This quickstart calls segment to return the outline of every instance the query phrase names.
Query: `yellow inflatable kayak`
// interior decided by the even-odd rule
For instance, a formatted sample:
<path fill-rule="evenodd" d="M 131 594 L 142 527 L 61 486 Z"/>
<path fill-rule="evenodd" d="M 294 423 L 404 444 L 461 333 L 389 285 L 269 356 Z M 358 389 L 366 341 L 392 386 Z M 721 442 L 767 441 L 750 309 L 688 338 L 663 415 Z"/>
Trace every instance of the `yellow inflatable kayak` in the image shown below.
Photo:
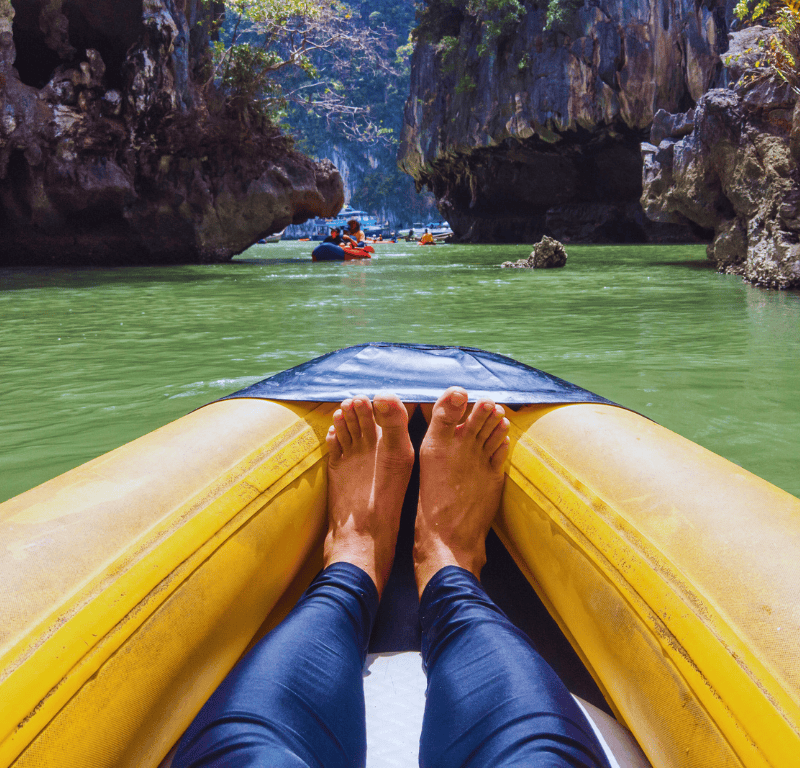
<path fill-rule="evenodd" d="M 158 767 L 208 697 L 252 641 L 280 621 L 319 568 L 326 513 L 326 431 L 339 398 L 314 403 L 344 386 L 329 372 L 308 401 L 259 399 L 276 387 L 287 392 L 310 376 L 302 365 L 262 391 L 216 402 L 0 505 L 0 766 L 78 768 Z M 559 396 L 547 376 L 537 400 L 516 381 L 501 383 L 474 364 L 427 346 L 422 370 L 440 370 L 447 382 L 504 394 L 496 400 L 512 403 L 512 445 L 497 535 L 578 655 L 619 723 L 624 724 L 655 768 L 692 766 L 788 768 L 800 763 L 800 500 L 637 414 L 567 385 Z M 406 401 L 428 401 L 441 391 L 435 382 L 416 382 L 405 365 L 394 387 Z M 358 351 L 367 370 L 386 374 L 387 345 L 364 345 Z M 354 390 L 374 394 L 367 376 L 359 376 Z M 338 373 L 354 369 L 351 355 Z M 629 764 L 646 764 L 635 754 Z"/>

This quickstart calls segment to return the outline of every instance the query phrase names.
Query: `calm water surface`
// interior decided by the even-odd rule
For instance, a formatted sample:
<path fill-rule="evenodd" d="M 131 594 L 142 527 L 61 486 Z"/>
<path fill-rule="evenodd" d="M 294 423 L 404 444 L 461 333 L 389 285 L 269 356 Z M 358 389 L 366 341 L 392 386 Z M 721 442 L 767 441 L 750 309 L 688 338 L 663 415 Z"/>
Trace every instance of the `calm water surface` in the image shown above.
<path fill-rule="evenodd" d="M 702 246 L 570 247 L 568 267 L 554 271 L 501 270 L 498 263 L 528 255 L 529 246 L 447 246 L 383 245 L 371 262 L 311 264 L 306 242 L 257 246 L 227 265 L 56 271 L 0 271 L 0 395 L 0 501 L 8 498 L 245 385 L 336 348 L 371 340 L 468 345 L 502 353 L 571 381 L 636 410 L 800 497 L 800 293 L 765 292 L 708 269 Z"/>

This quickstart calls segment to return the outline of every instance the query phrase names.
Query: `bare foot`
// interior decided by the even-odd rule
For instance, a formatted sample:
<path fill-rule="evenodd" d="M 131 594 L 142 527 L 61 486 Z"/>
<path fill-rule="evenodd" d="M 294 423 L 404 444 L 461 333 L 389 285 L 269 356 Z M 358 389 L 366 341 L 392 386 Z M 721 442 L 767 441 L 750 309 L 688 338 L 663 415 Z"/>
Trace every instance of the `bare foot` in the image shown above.
<path fill-rule="evenodd" d="M 329 527 L 324 546 L 324 567 L 336 562 L 349 562 L 363 569 L 373 579 L 380 595 L 391 571 L 403 500 L 414 462 L 414 451 L 408 432 L 408 412 L 397 396 L 392 394 L 377 394 L 372 405 L 368 397 L 361 395 L 345 400 L 334 414 L 333 423 L 326 437 L 329 450 L 328 491 L 328 507 Z"/>
<path fill-rule="evenodd" d="M 420 450 L 420 493 L 415 532 L 414 555 L 415 573 L 420 596 L 432 575 L 447 565 L 456 565 L 468 570 L 478 577 L 486 559 L 485 540 L 499 506 L 504 480 L 503 466 L 509 450 L 508 423 L 502 407 L 489 400 L 479 400 L 473 407 L 463 424 L 459 424 L 467 409 L 467 392 L 459 387 L 450 387 L 439 399 L 433 408 L 430 424 Z"/>

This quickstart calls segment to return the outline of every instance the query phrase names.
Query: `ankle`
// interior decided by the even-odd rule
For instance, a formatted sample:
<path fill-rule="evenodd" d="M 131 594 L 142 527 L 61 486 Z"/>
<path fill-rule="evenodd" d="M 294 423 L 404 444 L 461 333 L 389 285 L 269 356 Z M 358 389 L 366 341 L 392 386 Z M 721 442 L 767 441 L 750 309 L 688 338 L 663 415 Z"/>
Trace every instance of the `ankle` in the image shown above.
<path fill-rule="evenodd" d="M 424 543 L 415 542 L 413 554 L 414 570 L 418 591 L 420 597 L 431 578 L 441 569 L 448 566 L 456 566 L 468 571 L 478 578 L 486 561 L 485 546 L 482 542 L 479 547 L 471 547 L 467 549 L 459 549 L 450 547 L 439 540 L 432 541 L 428 540 Z"/>
<path fill-rule="evenodd" d="M 338 535 L 329 530 L 324 544 L 323 557 L 323 569 L 336 562 L 346 562 L 359 568 L 368 574 L 375 584 L 380 596 L 387 581 L 394 557 L 394 541 L 380 540 L 369 534 L 349 532 L 343 536 L 340 531 Z"/>

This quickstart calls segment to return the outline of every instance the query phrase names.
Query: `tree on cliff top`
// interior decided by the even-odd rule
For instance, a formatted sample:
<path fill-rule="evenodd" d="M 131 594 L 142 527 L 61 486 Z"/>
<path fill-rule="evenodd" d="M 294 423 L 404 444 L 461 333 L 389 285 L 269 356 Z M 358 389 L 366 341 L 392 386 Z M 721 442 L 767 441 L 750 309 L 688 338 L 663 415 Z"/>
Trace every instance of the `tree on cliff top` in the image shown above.
<path fill-rule="evenodd" d="M 223 95 L 226 109 L 246 125 L 279 118 L 290 102 L 317 113 L 333 116 L 346 127 L 354 138 L 380 136 L 381 129 L 369 120 L 369 107 L 348 98 L 348 78 L 355 69 L 393 72 L 385 35 L 380 34 L 381 30 L 360 26 L 350 7 L 340 0 L 332 0 L 322 3 L 311 0 L 224 0 L 225 16 L 215 31 L 217 39 L 213 46 L 213 61 L 205 87 L 217 86 Z"/>

